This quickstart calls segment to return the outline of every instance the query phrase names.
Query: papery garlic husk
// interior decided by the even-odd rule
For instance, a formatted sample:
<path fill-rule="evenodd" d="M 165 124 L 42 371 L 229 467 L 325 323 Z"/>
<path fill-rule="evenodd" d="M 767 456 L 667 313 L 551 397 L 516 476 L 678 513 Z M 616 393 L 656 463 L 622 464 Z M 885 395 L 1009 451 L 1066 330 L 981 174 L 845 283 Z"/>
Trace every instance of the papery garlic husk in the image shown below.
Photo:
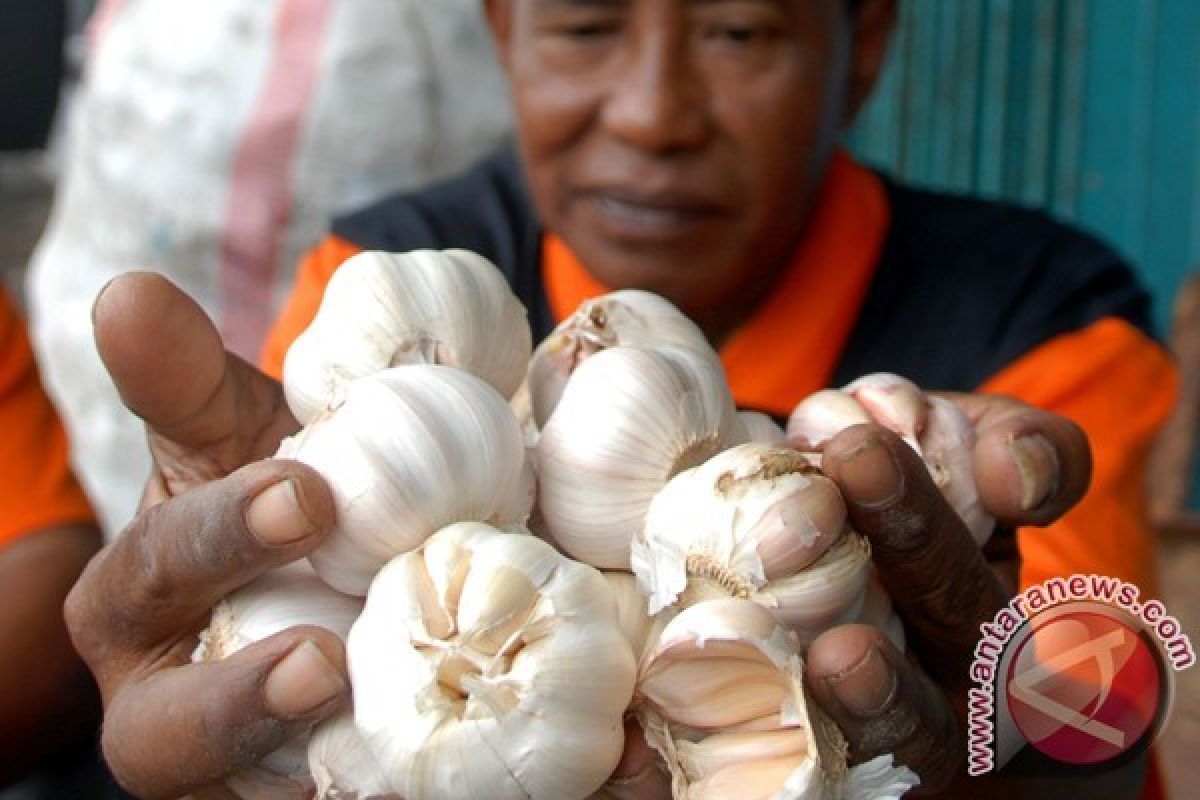
<path fill-rule="evenodd" d="M 740 438 L 746 442 L 758 442 L 782 447 L 787 445 L 786 432 L 770 416 L 762 412 L 754 411 L 738 411 L 738 419 L 743 432 Z"/>
<path fill-rule="evenodd" d="M 692 321 L 665 298 L 644 290 L 624 289 L 586 301 L 554 330 L 535 350 L 530 363 L 530 383 L 535 421 L 540 429 L 552 413 L 570 376 L 585 359 L 604 349 L 619 346 L 659 347 L 664 346 L 683 347 L 704 356 L 715 355 L 704 334 Z"/>
<path fill-rule="evenodd" d="M 635 668 L 632 652 L 618 624 L 612 590 L 597 570 L 571 561 L 534 536 L 504 533 L 479 523 L 460 523 L 437 532 L 422 548 L 389 562 L 372 584 L 365 609 L 349 635 L 347 656 L 355 700 L 354 725 L 373 760 L 386 771 L 388 790 L 408 799 L 584 798 L 603 784 L 620 758 L 623 742 L 623 714 L 632 696 Z"/>
<path fill-rule="evenodd" d="M 531 333 L 524 308 L 497 267 L 480 255 L 464 250 L 421 250 L 400 254 L 369 251 L 350 258 L 333 273 L 314 320 L 289 349 L 284 362 L 284 387 L 289 407 L 303 425 L 342 402 L 348 382 L 390 367 L 406 364 L 440 364 L 458 367 L 482 378 L 503 395 L 510 398 L 525 375 L 532 348 Z"/>
<path fill-rule="evenodd" d="M 295 626 L 312 625 L 330 630 L 344 640 L 363 607 L 363 600 L 337 592 L 322 581 L 306 561 L 299 561 L 265 574 L 225 598 L 214 608 L 209 625 L 200 635 L 192 661 L 212 661 L 224 659 L 248 645 Z M 226 781 L 242 797 L 307 797 L 312 788 L 306 752 L 309 737 L 305 732 L 266 756 L 256 765 L 234 775 Z"/>
<path fill-rule="evenodd" d="M 355 726 L 353 712 L 345 712 L 318 725 L 312 734 L 307 746 L 307 765 L 315 785 L 317 800 L 359 800 L 388 794 L 391 784 L 387 768 L 377 760 L 377 752 L 383 748 L 368 747 L 366 736 Z"/>
<path fill-rule="evenodd" d="M 740 432 L 732 399 L 719 361 L 680 348 L 646 348 L 621 346 L 603 350 L 588 358 L 574 373 L 556 409 L 542 430 L 538 443 L 538 504 L 546 530 L 565 553 L 596 567 L 629 570 L 629 542 L 642 525 L 651 500 L 673 475 L 698 464 L 736 442 Z"/>
<path fill-rule="evenodd" d="M 643 701 L 640 714 L 649 743 L 662 753 L 672 774 L 673 796 L 679 800 L 706 800 L 710 798 L 898 798 L 918 781 L 906 768 L 892 766 L 891 755 L 880 756 L 862 767 L 846 769 L 847 744 L 834 723 L 807 696 L 803 687 L 803 666 L 795 639 L 760 605 L 738 598 L 724 598 L 700 603 L 680 612 L 664 629 L 648 654 L 639 675 L 638 692 Z"/>
<path fill-rule="evenodd" d="M 343 404 L 283 442 L 278 457 L 295 458 L 315 468 L 329 482 L 337 508 L 337 523 L 328 537 L 309 557 L 315 569 L 332 587 L 349 594 L 364 595 L 374 575 L 391 559 L 418 546 L 435 531 L 454 522 L 468 520 L 491 521 L 501 526 L 524 521 L 532 495 L 523 437 L 510 408 L 497 392 L 477 377 L 450 367 L 422 365 L 388 369 L 348 384 Z"/>
<path fill-rule="evenodd" d="M 730 448 L 712 457 L 704 464 L 676 475 L 653 499 L 644 526 L 632 542 L 631 563 L 652 614 L 678 601 L 687 588 L 693 599 L 722 594 L 744 597 L 761 594 L 774 580 L 790 581 L 797 573 L 817 561 L 841 535 L 846 523 L 846 508 L 836 485 L 811 465 L 803 453 L 756 442 Z"/>

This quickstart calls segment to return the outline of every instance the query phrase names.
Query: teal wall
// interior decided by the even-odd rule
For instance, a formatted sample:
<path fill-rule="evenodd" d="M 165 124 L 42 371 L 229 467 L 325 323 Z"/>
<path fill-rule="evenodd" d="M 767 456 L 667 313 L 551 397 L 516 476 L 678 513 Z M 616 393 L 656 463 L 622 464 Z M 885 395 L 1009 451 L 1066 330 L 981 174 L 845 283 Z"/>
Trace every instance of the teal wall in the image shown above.
<path fill-rule="evenodd" d="M 901 19 L 885 74 L 850 138 L 851 148 L 866 160 L 912 182 L 1010 199 L 1047 209 L 1099 235 L 1133 261 L 1155 293 L 1159 330 L 1166 330 L 1170 300 L 1182 276 L 1200 265 L 1200 0 L 901 0 Z"/>

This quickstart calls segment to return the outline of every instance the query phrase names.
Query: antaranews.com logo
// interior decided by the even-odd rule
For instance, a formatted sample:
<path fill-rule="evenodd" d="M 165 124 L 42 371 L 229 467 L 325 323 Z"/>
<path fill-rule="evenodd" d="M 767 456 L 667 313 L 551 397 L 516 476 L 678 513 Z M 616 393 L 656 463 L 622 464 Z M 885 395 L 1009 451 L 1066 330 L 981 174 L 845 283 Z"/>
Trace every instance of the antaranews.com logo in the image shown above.
<path fill-rule="evenodd" d="M 1147 747 L 1161 728 L 1173 697 L 1173 672 L 1192 667 L 1196 659 L 1190 640 L 1158 599 L 1140 603 L 1139 587 L 1109 576 L 1076 575 L 1050 580 L 1022 591 L 988 623 L 983 624 L 971 667 L 968 714 L 968 773 L 976 777 L 1000 768 L 1028 744 L 1057 761 L 1080 765 L 1100 764 Z"/>

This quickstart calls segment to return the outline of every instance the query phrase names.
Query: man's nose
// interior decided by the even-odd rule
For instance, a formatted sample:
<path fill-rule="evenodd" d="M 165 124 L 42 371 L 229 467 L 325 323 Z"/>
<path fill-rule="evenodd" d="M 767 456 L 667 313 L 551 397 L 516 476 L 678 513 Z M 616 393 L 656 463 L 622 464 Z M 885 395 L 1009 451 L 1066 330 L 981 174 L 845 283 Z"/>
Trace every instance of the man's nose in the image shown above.
<path fill-rule="evenodd" d="M 602 114 L 603 125 L 613 134 L 636 148 L 655 154 L 665 154 L 695 148 L 703 144 L 709 133 L 708 109 L 703 79 L 690 62 L 684 46 L 668 41 L 660 41 L 641 43 L 630 50 L 606 99 Z"/>

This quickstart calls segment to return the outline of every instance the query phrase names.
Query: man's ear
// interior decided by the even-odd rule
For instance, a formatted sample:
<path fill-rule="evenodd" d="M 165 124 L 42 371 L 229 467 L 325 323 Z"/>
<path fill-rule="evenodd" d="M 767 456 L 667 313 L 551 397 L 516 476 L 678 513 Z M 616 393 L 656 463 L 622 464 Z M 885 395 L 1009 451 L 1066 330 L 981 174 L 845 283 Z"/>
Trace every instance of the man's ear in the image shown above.
<path fill-rule="evenodd" d="M 506 71 L 510 65 L 510 37 L 512 22 L 512 0 L 483 0 L 484 12 L 493 40 L 496 53 Z"/>
<path fill-rule="evenodd" d="M 852 30 L 852 57 L 849 92 L 844 121 L 846 127 L 850 126 L 873 89 L 884 66 L 891 37 L 896 24 L 898 0 L 860 0 L 851 22 Z M 489 0 L 490 4 L 500 0 Z"/>

